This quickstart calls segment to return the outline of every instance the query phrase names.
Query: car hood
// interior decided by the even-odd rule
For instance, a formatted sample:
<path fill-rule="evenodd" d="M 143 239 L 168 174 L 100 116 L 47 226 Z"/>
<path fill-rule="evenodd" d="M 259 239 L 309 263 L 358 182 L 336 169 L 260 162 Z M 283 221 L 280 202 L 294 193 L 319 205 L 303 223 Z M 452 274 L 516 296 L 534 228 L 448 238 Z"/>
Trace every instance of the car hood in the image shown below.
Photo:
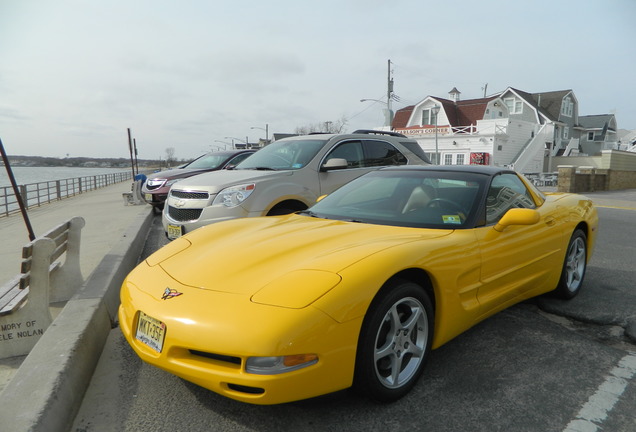
<path fill-rule="evenodd" d="M 148 266 L 159 266 L 172 278 L 181 284 L 193 287 L 244 295 L 253 295 L 263 287 L 278 281 L 288 285 L 292 283 L 312 284 L 319 280 L 335 286 L 340 280 L 337 272 L 377 252 L 409 242 L 448 235 L 453 230 L 435 230 L 397 227 L 328 220 L 296 215 L 277 217 L 245 218 L 206 226 L 170 243 L 147 259 Z"/>
<path fill-rule="evenodd" d="M 204 173 L 181 181 L 175 187 L 175 189 L 194 190 L 203 190 L 213 194 L 229 186 L 247 182 L 251 182 L 260 181 L 264 179 L 291 176 L 293 171 L 241 170 L 222 170 Z"/>
<path fill-rule="evenodd" d="M 172 179 L 186 177 L 195 175 L 199 173 L 203 173 L 207 171 L 206 169 L 198 169 L 176 168 L 178 169 L 167 170 L 152 174 L 148 176 L 148 179 Z"/>

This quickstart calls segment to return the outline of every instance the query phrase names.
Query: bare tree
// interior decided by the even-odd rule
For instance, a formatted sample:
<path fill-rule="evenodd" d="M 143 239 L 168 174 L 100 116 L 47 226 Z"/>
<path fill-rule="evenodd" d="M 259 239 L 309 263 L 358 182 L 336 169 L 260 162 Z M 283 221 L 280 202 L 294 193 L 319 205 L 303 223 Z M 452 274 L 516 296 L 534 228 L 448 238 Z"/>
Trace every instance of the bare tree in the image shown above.
<path fill-rule="evenodd" d="M 335 121 L 328 121 L 296 127 L 295 133 L 300 135 L 304 135 L 317 132 L 324 133 L 343 133 L 348 122 L 346 117 L 342 116 L 341 118 Z"/>
<path fill-rule="evenodd" d="M 175 148 L 173 147 L 169 147 L 165 149 L 166 157 L 166 163 L 168 167 L 171 167 L 172 165 L 175 161 Z"/>

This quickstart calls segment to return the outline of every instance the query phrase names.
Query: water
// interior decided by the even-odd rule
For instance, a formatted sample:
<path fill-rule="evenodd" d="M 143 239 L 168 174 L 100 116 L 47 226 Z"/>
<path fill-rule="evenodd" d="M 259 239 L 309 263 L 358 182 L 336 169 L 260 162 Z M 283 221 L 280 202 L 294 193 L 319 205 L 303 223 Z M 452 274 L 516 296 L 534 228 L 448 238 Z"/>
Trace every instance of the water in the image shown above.
<path fill-rule="evenodd" d="M 74 167 L 18 167 L 11 167 L 17 184 L 20 185 L 51 181 L 64 179 L 84 177 L 131 171 L 124 168 L 96 168 Z M 11 186 L 11 185 L 5 166 L 0 166 L 0 187 Z"/>

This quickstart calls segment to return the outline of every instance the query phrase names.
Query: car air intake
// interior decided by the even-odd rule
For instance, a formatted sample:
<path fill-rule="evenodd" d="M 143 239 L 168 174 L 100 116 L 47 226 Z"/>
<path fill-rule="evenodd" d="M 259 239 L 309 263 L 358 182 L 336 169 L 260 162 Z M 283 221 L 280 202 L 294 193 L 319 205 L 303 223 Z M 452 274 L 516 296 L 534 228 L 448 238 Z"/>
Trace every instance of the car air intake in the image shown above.
<path fill-rule="evenodd" d="M 189 351 L 191 354 L 211 359 L 223 362 L 225 362 L 240 366 L 241 364 L 241 357 L 230 356 L 202 351 L 190 349 Z"/>
<path fill-rule="evenodd" d="M 229 383 L 227 383 L 228 388 L 235 391 L 250 394 L 262 394 L 266 391 L 262 388 L 253 387 L 235 384 Z"/>

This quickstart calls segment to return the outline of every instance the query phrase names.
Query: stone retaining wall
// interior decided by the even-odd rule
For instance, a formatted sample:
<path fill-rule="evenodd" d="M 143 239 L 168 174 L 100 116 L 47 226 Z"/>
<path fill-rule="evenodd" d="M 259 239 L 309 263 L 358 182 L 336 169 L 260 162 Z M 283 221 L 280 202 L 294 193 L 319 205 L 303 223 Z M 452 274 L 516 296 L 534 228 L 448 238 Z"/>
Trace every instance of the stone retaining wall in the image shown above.
<path fill-rule="evenodd" d="M 636 189 L 636 171 L 626 171 L 599 169 L 591 167 L 579 167 L 564 165 L 558 166 L 558 184 L 557 191 L 562 192 L 580 193 L 584 192 L 605 191 L 629 189 Z"/>
<path fill-rule="evenodd" d="M 603 151 L 601 156 L 597 156 L 593 166 L 558 165 L 558 184 L 557 191 L 562 192 L 580 193 L 585 192 L 631 189 L 636 188 L 636 153 L 620 151 L 610 150 L 608 151 Z M 564 161 L 568 158 L 560 158 Z"/>

